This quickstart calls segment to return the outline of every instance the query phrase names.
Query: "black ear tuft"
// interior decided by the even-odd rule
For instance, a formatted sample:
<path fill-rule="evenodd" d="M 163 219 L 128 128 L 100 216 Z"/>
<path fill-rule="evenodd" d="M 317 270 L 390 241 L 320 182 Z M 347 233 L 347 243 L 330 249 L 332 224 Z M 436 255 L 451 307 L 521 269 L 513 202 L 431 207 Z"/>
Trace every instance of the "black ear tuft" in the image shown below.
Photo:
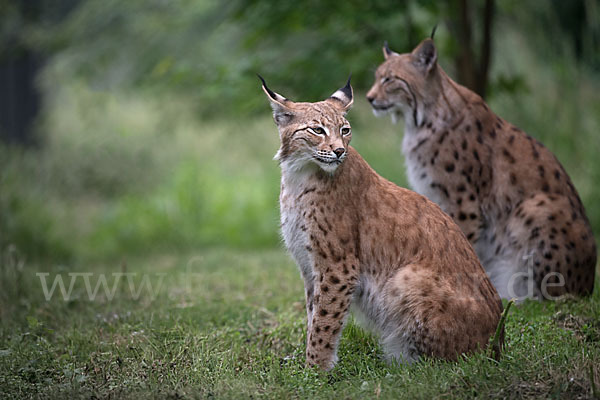
<path fill-rule="evenodd" d="M 345 86 L 339 89 L 330 96 L 330 99 L 335 100 L 336 103 L 342 106 L 344 113 L 349 110 L 353 103 L 353 90 L 350 83 L 352 74 L 350 75 Z"/>
<path fill-rule="evenodd" d="M 391 49 L 390 49 L 387 41 L 384 41 L 384 50 L 387 56 L 391 55 L 393 53 Z"/>
<path fill-rule="evenodd" d="M 275 100 L 277 99 L 277 95 L 270 89 L 268 88 L 266 83 L 263 77 L 257 73 L 258 78 L 261 80 L 263 86 L 269 95 L 273 100 Z"/>
<path fill-rule="evenodd" d="M 352 73 L 350 73 L 349 77 L 346 84 L 343 88 L 339 89 L 344 93 L 344 95 L 351 99 L 353 95 L 352 90 L 351 83 Z"/>
<path fill-rule="evenodd" d="M 430 38 L 431 39 L 433 40 L 434 38 L 434 36 L 436 32 L 438 24 L 436 24 L 433 28 L 431 33 Z"/>
<path fill-rule="evenodd" d="M 383 51 L 384 59 L 388 60 L 387 59 L 394 55 L 398 55 L 399 54 L 390 49 L 387 41 L 384 42 Z"/>
<path fill-rule="evenodd" d="M 262 88 L 269 100 L 271 107 L 273 111 L 273 116 L 275 121 L 278 126 L 287 124 L 292 120 L 294 116 L 291 107 L 293 107 L 293 102 L 289 101 L 284 97 L 274 92 L 268 88 L 264 79 L 258 73 L 257 75 L 262 83 Z"/>

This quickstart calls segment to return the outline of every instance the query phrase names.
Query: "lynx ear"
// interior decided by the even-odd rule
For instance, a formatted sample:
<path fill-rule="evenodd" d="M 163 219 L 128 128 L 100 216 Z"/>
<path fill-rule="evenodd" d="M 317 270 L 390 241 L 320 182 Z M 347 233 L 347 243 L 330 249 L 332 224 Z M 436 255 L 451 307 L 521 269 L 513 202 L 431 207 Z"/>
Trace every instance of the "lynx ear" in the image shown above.
<path fill-rule="evenodd" d="M 437 60 L 437 51 L 434 44 L 433 40 L 429 39 L 425 39 L 413 50 L 412 54 L 413 64 L 423 71 L 426 75 L 436 66 Z"/>
<path fill-rule="evenodd" d="M 277 125 L 284 125 L 290 122 L 293 118 L 293 113 L 290 107 L 292 102 L 284 97 L 274 92 L 268 88 L 265 81 L 261 76 L 257 74 L 262 83 L 262 88 L 269 100 L 271 106 L 273 110 L 273 116 L 275 121 Z"/>
<path fill-rule="evenodd" d="M 383 52 L 385 60 L 394 55 L 400 55 L 389 48 L 387 40 L 386 42 L 385 40 L 383 48 Z"/>
<path fill-rule="evenodd" d="M 350 75 L 345 86 L 339 89 L 331 95 L 329 99 L 335 100 L 336 104 L 341 105 L 344 113 L 350 109 L 353 104 L 353 90 L 350 83 L 351 79 L 351 75 Z"/>

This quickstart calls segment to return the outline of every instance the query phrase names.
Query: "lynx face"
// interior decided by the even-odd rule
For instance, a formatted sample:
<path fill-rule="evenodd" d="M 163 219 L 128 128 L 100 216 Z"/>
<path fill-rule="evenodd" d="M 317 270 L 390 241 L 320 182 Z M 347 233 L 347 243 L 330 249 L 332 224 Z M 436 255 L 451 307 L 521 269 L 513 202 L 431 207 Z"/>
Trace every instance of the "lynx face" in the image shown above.
<path fill-rule="evenodd" d="M 378 67 L 375 74 L 375 82 L 367 94 L 367 98 L 371 104 L 374 114 L 379 117 L 390 112 L 394 123 L 400 115 L 404 115 L 407 122 L 415 126 L 419 125 L 423 117 L 423 108 L 425 100 L 432 95 L 426 92 L 435 86 L 428 82 L 436 77 L 432 72 L 436 66 L 437 54 L 431 40 L 425 40 L 420 46 L 411 53 L 399 54 L 392 51 L 386 46 L 383 50 L 385 62 Z"/>
<path fill-rule="evenodd" d="M 352 105 L 352 89 L 348 83 L 345 87 L 335 92 L 332 96 L 325 100 L 317 103 L 293 102 L 270 90 L 263 81 L 263 88 L 269 99 L 273 111 L 273 115 L 279 131 L 281 145 L 275 157 L 281 164 L 283 168 L 293 171 L 311 170 L 318 167 L 329 173 L 334 173 L 338 166 L 345 160 L 349 143 L 351 139 L 351 128 L 349 123 L 343 116 Z"/>

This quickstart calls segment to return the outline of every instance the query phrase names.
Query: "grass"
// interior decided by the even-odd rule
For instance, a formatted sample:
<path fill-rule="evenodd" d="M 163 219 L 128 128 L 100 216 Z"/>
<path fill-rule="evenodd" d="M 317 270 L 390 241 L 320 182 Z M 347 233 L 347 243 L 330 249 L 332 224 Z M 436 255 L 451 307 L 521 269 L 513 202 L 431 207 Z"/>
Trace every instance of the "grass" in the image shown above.
<path fill-rule="evenodd" d="M 296 268 L 283 250 L 235 251 L 215 249 L 186 256 L 155 256 L 124 260 L 119 263 L 65 267 L 22 263 L 17 254 L 4 254 L 2 268 L 2 291 L 19 298 L 3 298 L 1 313 L 2 323 L 0 339 L 0 396 L 4 398 L 34 397 L 125 398 L 155 397 L 160 398 L 333 398 L 462 398 L 466 397 L 507 398 L 527 397 L 588 398 L 592 397 L 592 383 L 600 384 L 600 292 L 597 287 L 593 296 L 579 301 L 531 302 L 513 307 L 506 323 L 507 346 L 499 363 L 481 353 L 455 363 L 427 360 L 411 366 L 389 366 L 384 363 L 375 338 L 351 322 L 344 331 L 339 351 L 340 362 L 332 372 L 324 373 L 304 368 L 305 330 L 302 281 Z M 91 302 L 82 277 L 77 278 L 69 300 L 65 301 L 57 290 L 48 302 L 45 298 L 40 279 L 35 273 L 47 271 L 49 284 L 60 273 L 68 283 L 68 271 L 89 272 L 92 290 L 101 273 L 107 274 L 110 288 L 114 281 L 112 273 L 130 272 L 135 289 L 133 293 L 125 280 L 119 283 L 112 299 L 101 289 Z M 154 290 L 144 288 L 135 299 L 145 273 Z"/>

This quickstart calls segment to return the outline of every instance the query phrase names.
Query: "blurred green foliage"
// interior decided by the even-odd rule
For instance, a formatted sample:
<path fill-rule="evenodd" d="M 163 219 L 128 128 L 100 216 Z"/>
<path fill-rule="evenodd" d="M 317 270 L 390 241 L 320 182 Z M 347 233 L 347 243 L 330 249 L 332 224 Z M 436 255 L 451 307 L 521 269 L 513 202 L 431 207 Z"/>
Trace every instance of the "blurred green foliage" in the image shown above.
<path fill-rule="evenodd" d="M 35 46 L 60 54 L 60 68 L 64 76 L 79 78 L 98 90 L 111 90 L 126 88 L 150 88 L 160 93 L 167 90 L 192 96 L 197 110 L 209 116 L 227 107 L 246 114 L 257 110 L 263 103 L 254 97 L 243 96 L 256 88 L 256 72 L 260 73 L 272 81 L 280 81 L 282 89 L 304 98 L 318 99 L 332 83 L 343 83 L 349 72 L 353 71 L 355 86 L 365 89 L 371 76 L 370 68 L 379 62 L 381 52 L 375 51 L 387 38 L 393 45 L 405 49 L 428 32 L 438 19 L 439 8 L 434 1 L 400 3 L 387 0 L 364 2 L 307 1 L 301 5 L 287 1 L 274 2 L 239 0 L 224 2 L 213 0 L 194 1 L 184 0 L 133 0 L 126 2 L 114 0 L 86 0 L 60 24 L 52 26 L 51 32 L 46 25 L 30 26 L 27 42 Z M 411 5 L 415 13 L 406 12 Z"/>
<path fill-rule="evenodd" d="M 459 45 L 446 27 L 452 23 L 456 1 L 357 2 L 308 1 L 301 4 L 285 1 L 234 0 L 230 2 L 179 0 L 85 0 L 61 19 L 44 19 L 18 24 L 13 9 L 0 30 L 3 41 L 9 36 L 48 55 L 48 62 L 38 82 L 44 93 L 44 112 L 38 123 L 39 148 L 21 149 L 0 144 L 0 249 L 13 244 L 29 258 L 45 257 L 58 260 L 119 258 L 127 254 L 188 249 L 207 246 L 269 247 L 278 245 L 278 169 L 272 157 L 278 146 L 277 133 L 255 74 L 261 72 L 273 89 L 295 100 L 316 101 L 336 90 L 352 71 L 357 101 L 349 116 L 355 132 L 353 144 L 380 174 L 406 187 L 400 147 L 402 128 L 372 116 L 363 96 L 381 59 L 381 45 L 386 39 L 397 52 L 408 51 L 440 23 L 435 39 L 440 51 L 439 62 L 453 76 L 453 57 Z M 545 143 L 566 167 L 582 197 L 596 232 L 600 232 L 600 189 L 596 185 L 600 180 L 600 137 L 598 49 L 598 1 L 571 2 L 585 5 L 586 20 L 562 20 L 561 2 L 534 3 L 503 0 L 497 2 L 489 102 L 497 113 Z"/>
<path fill-rule="evenodd" d="M 388 0 L 360 1 L 309 0 L 299 3 L 290 1 L 236 0 L 225 2 L 214 0 L 132 0 L 125 2 L 114 0 L 84 0 L 58 23 L 54 17 L 27 24 L 19 36 L 23 43 L 54 55 L 53 62 L 58 62 L 64 79 L 77 78 L 96 89 L 112 91 L 125 88 L 140 88 L 181 93 L 192 97 L 197 111 L 205 117 L 222 114 L 225 107 L 247 115 L 261 108 L 263 102 L 245 95 L 255 89 L 257 71 L 269 81 L 279 82 L 282 91 L 304 99 L 318 99 L 326 94 L 332 84 L 341 85 L 351 71 L 355 89 L 365 90 L 370 86 L 373 70 L 381 61 L 381 46 L 385 40 L 398 52 L 408 51 L 429 34 L 436 24 L 442 24 L 435 37 L 447 69 L 453 70 L 452 59 L 462 45 L 453 34 L 460 10 L 458 1 L 410 0 L 402 2 Z M 597 68 L 600 42 L 600 0 L 552 1 L 541 6 L 508 0 L 497 1 L 496 23 L 508 20 L 522 24 L 532 38 L 547 51 L 564 53 L 565 47 L 574 52 L 578 59 Z M 470 1 L 475 42 L 480 41 L 482 2 Z M 499 90 L 517 90 L 519 86 L 506 85 L 506 81 L 518 82 L 521 74 L 506 77 L 492 76 L 491 83 Z M 54 7 L 46 6 L 42 15 L 56 15 Z M 494 42 L 502 41 L 497 29 Z"/>

